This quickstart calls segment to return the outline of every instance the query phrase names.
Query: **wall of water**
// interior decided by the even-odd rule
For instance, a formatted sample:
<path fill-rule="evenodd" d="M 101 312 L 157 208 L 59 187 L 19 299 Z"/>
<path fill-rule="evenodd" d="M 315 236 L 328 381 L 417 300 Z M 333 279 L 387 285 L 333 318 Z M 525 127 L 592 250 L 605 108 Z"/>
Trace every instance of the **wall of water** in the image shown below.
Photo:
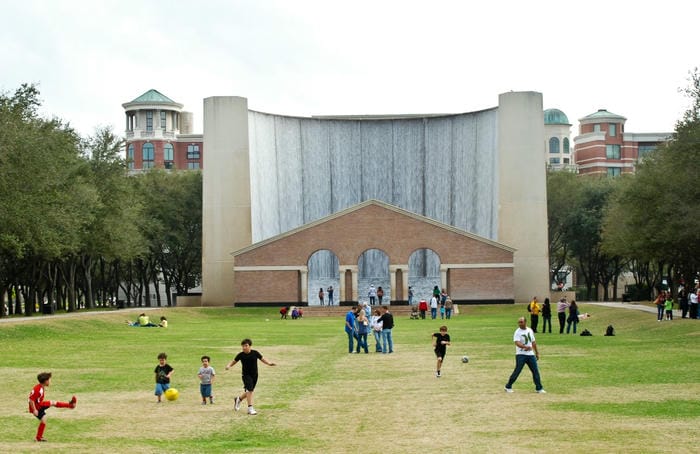
<path fill-rule="evenodd" d="M 478 112 L 438 117 L 367 120 L 339 120 L 287 117 L 249 111 L 252 235 L 254 243 L 334 213 L 369 199 L 376 199 L 496 241 L 498 229 L 497 109 Z M 324 282 L 336 282 L 327 270 L 333 254 L 327 251 L 314 257 L 315 265 L 309 269 L 309 297 L 314 300 Z M 367 280 L 377 279 L 385 289 L 389 289 L 388 273 L 381 261 L 366 257 L 361 264 L 360 297 L 366 293 L 362 284 Z M 424 264 L 417 262 L 411 265 L 409 281 L 422 277 L 434 278 L 413 268 L 427 270 Z M 436 268 L 435 262 L 427 268 Z"/>

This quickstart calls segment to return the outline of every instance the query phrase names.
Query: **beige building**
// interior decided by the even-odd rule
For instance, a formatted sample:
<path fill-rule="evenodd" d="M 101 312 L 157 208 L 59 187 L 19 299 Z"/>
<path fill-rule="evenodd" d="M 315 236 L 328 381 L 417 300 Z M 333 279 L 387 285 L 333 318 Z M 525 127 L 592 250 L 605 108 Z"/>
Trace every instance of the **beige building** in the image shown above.
<path fill-rule="evenodd" d="M 204 147 L 207 151 L 203 193 L 203 305 L 229 305 L 237 302 L 242 291 L 236 282 L 236 257 L 258 244 L 373 200 L 422 217 L 512 251 L 512 301 L 524 302 L 534 295 L 549 294 L 545 165 L 541 162 L 542 144 L 545 140 L 541 93 L 513 92 L 500 95 L 497 107 L 477 112 L 451 115 L 416 115 L 357 117 L 292 117 L 249 111 L 245 97 L 212 97 L 204 100 Z M 305 251 L 316 251 L 305 263 L 275 263 L 271 269 L 288 267 L 285 279 L 295 282 L 299 305 L 309 302 L 303 283 L 345 279 L 347 268 L 340 274 L 339 266 L 357 266 L 360 277 L 384 279 L 394 302 L 405 300 L 405 287 L 435 262 L 464 270 L 476 261 L 465 248 L 461 258 L 427 254 L 425 263 L 373 263 L 381 256 L 381 246 L 365 252 L 360 263 L 339 263 L 323 254 L 327 247 L 315 243 L 312 235 Z M 400 227 L 388 232 L 371 218 L 366 219 L 371 228 L 362 235 L 380 237 L 407 235 Z M 440 286 L 448 290 L 468 288 L 440 268 L 438 274 L 427 274 L 429 279 L 436 275 Z M 464 300 L 511 299 L 507 297 L 459 290 Z M 262 292 L 275 282 L 260 282 Z M 494 285 L 485 278 L 484 287 Z"/>

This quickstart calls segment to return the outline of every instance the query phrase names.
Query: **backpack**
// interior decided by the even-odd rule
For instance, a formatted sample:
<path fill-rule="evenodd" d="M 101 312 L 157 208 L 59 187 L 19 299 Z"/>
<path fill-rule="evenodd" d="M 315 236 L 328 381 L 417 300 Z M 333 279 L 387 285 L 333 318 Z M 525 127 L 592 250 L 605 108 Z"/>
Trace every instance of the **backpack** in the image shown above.
<path fill-rule="evenodd" d="M 581 333 L 580 336 L 592 336 L 592 334 L 588 329 L 584 329 Z"/>
<path fill-rule="evenodd" d="M 606 329 L 605 336 L 614 336 L 614 328 L 612 325 L 608 325 L 608 326 Z"/>
<path fill-rule="evenodd" d="M 529 302 L 527 306 L 527 311 L 530 312 L 531 312 L 531 305 Z"/>

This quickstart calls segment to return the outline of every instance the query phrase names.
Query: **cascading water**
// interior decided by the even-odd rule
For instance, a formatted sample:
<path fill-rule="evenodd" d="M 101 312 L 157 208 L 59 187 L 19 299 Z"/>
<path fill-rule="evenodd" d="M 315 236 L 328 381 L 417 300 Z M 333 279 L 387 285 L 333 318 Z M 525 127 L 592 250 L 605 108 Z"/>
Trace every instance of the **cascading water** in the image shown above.
<path fill-rule="evenodd" d="M 373 120 L 295 118 L 249 111 L 252 235 L 254 243 L 329 215 L 369 199 L 376 199 L 490 239 L 497 240 L 497 110 L 489 110 L 459 115 Z M 340 287 L 337 258 L 331 251 L 318 251 L 309 262 L 308 294 L 310 304 L 318 304 L 318 288 Z M 370 283 L 384 287 L 386 300 L 391 299 L 388 261 L 381 259 L 381 251 L 366 251 L 359 259 L 358 294 L 363 301 Z M 432 251 L 413 253 L 409 265 L 409 284 L 415 287 L 417 299 L 439 282 L 439 259 Z"/>

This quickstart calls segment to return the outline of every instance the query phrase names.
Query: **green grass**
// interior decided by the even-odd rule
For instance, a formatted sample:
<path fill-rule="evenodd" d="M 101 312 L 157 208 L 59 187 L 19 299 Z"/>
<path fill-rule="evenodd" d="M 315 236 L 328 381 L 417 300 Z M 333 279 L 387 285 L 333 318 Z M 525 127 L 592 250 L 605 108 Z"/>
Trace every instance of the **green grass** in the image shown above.
<path fill-rule="evenodd" d="M 374 452 L 423 452 L 438 449 L 448 452 L 695 452 L 700 434 L 700 321 L 682 320 L 658 323 L 653 313 L 585 305 L 581 308 L 594 316 L 578 326 L 589 329 L 595 336 L 559 335 L 556 318 L 554 334 L 537 334 L 542 381 L 549 394 L 535 395 L 530 374 L 526 368 L 514 386 L 515 394 L 503 393 L 503 386 L 513 368 L 514 348 L 511 340 L 518 316 L 527 315 L 523 306 L 462 306 L 462 314 L 447 322 L 453 343 L 448 349 L 441 380 L 434 377 L 435 360 L 429 338 L 442 322 L 397 317 L 394 355 L 348 355 L 342 317 L 279 320 L 276 308 L 182 308 L 151 311 L 152 320 L 165 313 L 171 326 L 167 329 L 127 327 L 123 321 L 136 313 L 119 311 L 68 318 L 50 317 L 0 323 L 0 382 L 2 450 L 8 452 L 35 452 L 36 421 L 26 410 L 26 396 L 41 371 L 54 372 L 47 399 L 68 400 L 73 393 L 79 397 L 77 410 L 50 408 L 45 447 L 54 452 Z M 253 347 L 278 364 L 275 368 L 260 364 L 255 417 L 232 412 L 231 398 L 241 390 L 240 365 L 227 372 L 223 367 L 240 349 L 240 340 L 252 337 Z M 172 385 L 180 391 L 180 400 L 155 405 L 153 371 L 160 351 L 167 352 L 175 372 Z M 210 355 L 218 376 L 214 386 L 217 405 L 200 406 L 196 374 L 203 354 Z M 603 337 L 608 324 L 615 325 L 616 337 Z M 462 354 L 469 354 L 470 364 L 461 364 Z"/>

